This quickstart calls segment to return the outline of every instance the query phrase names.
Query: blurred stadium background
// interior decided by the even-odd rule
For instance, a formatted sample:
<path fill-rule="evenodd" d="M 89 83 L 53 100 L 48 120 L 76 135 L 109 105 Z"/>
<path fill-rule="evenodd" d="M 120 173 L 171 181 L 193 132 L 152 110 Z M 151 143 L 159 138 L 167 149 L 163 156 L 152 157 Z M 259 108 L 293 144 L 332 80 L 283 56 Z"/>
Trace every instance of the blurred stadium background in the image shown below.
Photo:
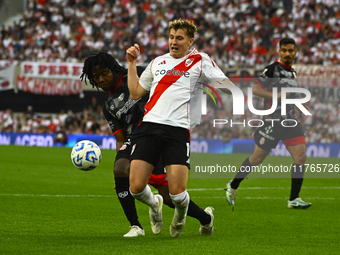
<path fill-rule="evenodd" d="M 234 82 L 244 90 L 253 84 L 254 80 L 266 65 L 277 59 L 277 48 L 279 39 L 286 36 L 294 38 L 300 47 L 294 67 L 297 71 L 300 85 L 310 90 L 312 97 L 309 105 L 312 110 L 312 116 L 299 115 L 306 131 L 308 164 L 339 165 L 340 150 L 340 0 L 239 0 L 200 0 L 194 1 L 152 0 L 0 0 L 0 157 L 2 161 L 0 172 L 0 229 L 1 254 L 154 254 L 153 237 L 149 228 L 145 238 L 131 242 L 122 238 L 127 224 L 113 190 L 112 162 L 115 154 L 115 140 L 102 114 L 103 93 L 81 83 L 79 79 L 84 60 L 93 51 L 106 51 L 112 54 L 125 66 L 125 49 L 137 41 L 143 47 L 139 65 L 145 65 L 155 56 L 168 51 L 167 33 L 168 21 L 179 17 L 193 19 L 199 28 L 194 46 L 208 54 Z M 290 179 L 249 179 L 239 191 L 238 206 L 234 214 L 224 200 L 225 176 L 214 178 L 190 178 L 188 187 L 191 197 L 203 205 L 213 204 L 216 210 L 216 230 L 212 239 L 197 238 L 197 223 L 190 219 L 183 233 L 173 244 L 165 232 L 160 235 L 158 248 L 160 253 L 179 254 L 185 250 L 187 254 L 225 254 L 227 248 L 237 254 L 316 254 L 338 254 L 338 220 L 335 216 L 339 210 L 339 186 L 336 178 L 309 178 L 304 181 L 303 199 L 314 203 L 307 212 L 285 211 Z M 208 100 L 208 114 L 203 116 L 201 125 L 191 132 L 192 164 L 197 166 L 231 164 L 237 166 L 253 150 L 252 129 L 241 125 L 222 125 L 218 128 L 212 128 L 212 119 L 217 118 L 242 122 L 242 118 L 259 119 L 248 111 L 241 119 L 232 115 L 232 102 L 230 96 L 222 95 L 223 107 Z M 69 160 L 70 148 L 81 139 L 89 139 L 101 146 L 104 159 L 97 169 L 86 173 L 75 169 Z M 279 145 L 265 162 L 273 164 L 288 163 L 288 154 L 283 145 Z M 148 223 L 147 208 L 139 207 L 140 216 L 146 227 Z M 66 134 L 68 139 L 63 144 L 55 139 L 60 134 Z M 254 97 L 254 105 L 258 110 L 262 100 Z M 165 218 L 170 217 L 174 211 L 165 209 Z"/>

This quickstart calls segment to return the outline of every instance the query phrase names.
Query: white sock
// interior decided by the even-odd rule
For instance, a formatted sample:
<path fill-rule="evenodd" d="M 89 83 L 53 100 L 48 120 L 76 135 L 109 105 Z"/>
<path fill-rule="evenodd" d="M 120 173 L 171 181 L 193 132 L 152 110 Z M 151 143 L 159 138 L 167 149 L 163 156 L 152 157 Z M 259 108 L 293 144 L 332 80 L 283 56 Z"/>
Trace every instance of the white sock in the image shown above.
<path fill-rule="evenodd" d="M 140 193 L 135 194 L 130 191 L 131 195 L 136 199 L 149 206 L 152 208 L 155 208 L 157 202 L 154 195 L 151 190 L 151 189 L 147 184 L 145 188 L 141 193 Z"/>
<path fill-rule="evenodd" d="M 190 198 L 188 193 L 185 189 L 185 191 L 177 195 L 170 195 L 172 201 L 175 206 L 175 217 L 176 217 L 178 222 L 182 222 L 185 220 L 187 213 L 190 200 Z"/>

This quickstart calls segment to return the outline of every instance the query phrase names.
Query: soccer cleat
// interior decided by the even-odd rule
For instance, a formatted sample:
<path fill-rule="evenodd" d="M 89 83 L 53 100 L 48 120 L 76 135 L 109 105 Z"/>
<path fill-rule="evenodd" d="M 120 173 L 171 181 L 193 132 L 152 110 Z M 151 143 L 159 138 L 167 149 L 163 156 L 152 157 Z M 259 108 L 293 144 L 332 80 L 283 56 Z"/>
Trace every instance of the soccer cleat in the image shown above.
<path fill-rule="evenodd" d="M 185 225 L 185 221 L 187 219 L 184 219 L 184 221 L 180 222 L 177 222 L 176 217 L 175 215 L 170 226 L 170 235 L 173 237 L 177 237 L 182 231 Z"/>
<path fill-rule="evenodd" d="M 225 189 L 226 191 L 226 199 L 228 203 L 229 204 L 231 205 L 235 205 L 235 201 L 236 197 L 237 189 L 233 189 L 231 186 L 231 181 L 228 181 Z"/>
<path fill-rule="evenodd" d="M 288 201 L 288 208 L 291 209 L 305 209 L 309 208 L 312 204 L 308 202 L 304 202 L 301 198 L 297 198 L 291 201 Z"/>
<path fill-rule="evenodd" d="M 210 206 L 208 207 L 206 207 L 204 211 L 211 216 L 211 222 L 209 224 L 205 225 L 201 225 L 199 230 L 201 235 L 211 235 L 213 233 L 214 227 L 214 208 Z"/>
<path fill-rule="evenodd" d="M 126 234 L 125 233 L 124 237 L 131 237 L 144 236 L 145 234 L 144 229 L 143 229 L 138 226 L 134 225 L 130 227 L 130 231 Z"/>
<path fill-rule="evenodd" d="M 149 214 L 152 232 L 155 234 L 159 234 L 161 232 L 163 224 L 162 214 L 163 198 L 161 195 L 156 195 L 154 196 L 158 199 L 158 203 L 155 212 L 150 206 L 149 210 Z"/>

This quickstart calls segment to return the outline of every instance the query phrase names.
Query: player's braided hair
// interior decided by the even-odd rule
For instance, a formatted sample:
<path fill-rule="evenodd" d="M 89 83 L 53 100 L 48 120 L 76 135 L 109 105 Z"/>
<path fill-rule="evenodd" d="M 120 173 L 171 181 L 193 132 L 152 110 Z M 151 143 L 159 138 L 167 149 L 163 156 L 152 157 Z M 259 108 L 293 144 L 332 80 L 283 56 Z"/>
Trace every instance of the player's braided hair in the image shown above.
<path fill-rule="evenodd" d="M 87 84 L 86 78 L 87 79 L 88 79 L 93 88 L 94 87 L 99 88 L 94 79 L 92 74 L 92 70 L 96 65 L 100 68 L 106 68 L 110 69 L 113 73 L 119 73 L 123 75 L 127 75 L 127 70 L 118 63 L 113 56 L 105 52 L 98 52 L 100 53 L 90 54 L 92 55 L 85 60 L 81 76 L 80 77 L 81 81 L 85 81 L 86 86 Z"/>

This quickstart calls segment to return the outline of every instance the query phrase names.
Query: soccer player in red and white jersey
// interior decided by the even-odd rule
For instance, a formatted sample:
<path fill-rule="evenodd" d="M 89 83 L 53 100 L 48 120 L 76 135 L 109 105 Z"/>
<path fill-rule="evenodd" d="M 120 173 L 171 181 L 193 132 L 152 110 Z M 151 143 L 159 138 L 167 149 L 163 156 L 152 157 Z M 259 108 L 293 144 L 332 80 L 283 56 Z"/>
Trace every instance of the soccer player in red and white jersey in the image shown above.
<path fill-rule="evenodd" d="M 175 206 L 175 213 L 170 228 L 170 234 L 174 237 L 178 236 L 184 228 L 189 200 L 189 195 L 186 190 L 188 177 L 190 146 L 190 135 L 189 130 L 191 125 L 190 114 L 190 101 L 197 88 L 197 83 L 204 82 L 213 85 L 217 83 L 232 83 L 209 57 L 209 56 L 194 49 L 190 51 L 197 29 L 193 22 L 179 19 L 169 23 L 169 53 L 153 59 L 139 78 L 137 74 L 136 63 L 141 50 L 137 44 L 127 49 L 128 71 L 128 81 L 131 98 L 138 99 L 150 91 L 150 97 L 145 107 L 144 119 L 136 129 L 132 139 L 133 146 L 131 155 L 130 182 L 130 191 L 133 196 L 150 207 L 149 213 L 151 225 L 157 228 L 158 222 L 162 222 L 161 202 L 152 193 L 147 184 L 150 175 L 160 155 L 167 172 L 170 196 Z M 211 216 L 208 222 L 201 224 L 200 231 L 201 235 L 211 235 L 214 227 L 214 208 L 210 206 L 204 210 Z M 196 210 L 202 210 L 200 207 L 196 206 Z"/>
<path fill-rule="evenodd" d="M 88 80 L 93 87 L 107 92 L 107 96 L 103 106 L 103 113 L 116 139 L 117 154 L 115 160 L 113 169 L 117 195 L 120 203 L 127 218 L 131 225 L 130 230 L 124 237 L 130 237 L 145 236 L 145 231 L 139 221 L 135 205 L 135 199 L 130 195 L 129 188 L 130 154 L 131 154 L 132 146 L 130 139 L 135 129 L 142 119 L 144 111 L 144 106 L 149 97 L 148 93 L 138 100 L 131 100 L 127 82 L 127 70 L 117 62 L 113 56 L 104 52 L 100 52 L 93 54 L 85 60 L 81 78 L 86 84 Z M 164 168 L 159 162 L 150 176 L 148 183 L 158 190 L 159 195 L 155 196 L 164 202 L 168 207 L 175 208 L 169 195 L 168 183 Z M 188 212 L 188 216 L 195 218 L 201 223 L 210 222 L 210 215 L 203 210 L 199 211 L 194 209 L 198 206 L 190 199 Z M 159 234 L 161 222 L 157 222 L 156 227 L 151 230 L 156 234 Z M 141 74 L 144 69 L 138 67 L 138 73 Z"/>

